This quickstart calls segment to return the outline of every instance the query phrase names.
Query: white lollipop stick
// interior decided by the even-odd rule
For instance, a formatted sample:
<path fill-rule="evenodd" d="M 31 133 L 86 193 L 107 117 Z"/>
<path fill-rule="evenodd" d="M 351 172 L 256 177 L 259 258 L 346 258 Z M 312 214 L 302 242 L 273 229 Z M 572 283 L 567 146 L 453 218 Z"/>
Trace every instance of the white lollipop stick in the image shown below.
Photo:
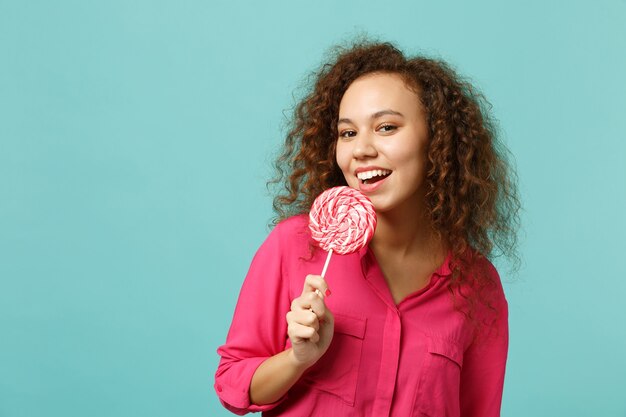
<path fill-rule="evenodd" d="M 322 278 L 324 278 L 330 261 L 333 251 L 331 248 L 328 252 L 328 253 L 324 266 L 321 274 Z"/>
<path fill-rule="evenodd" d="M 329 249 L 328 253 L 323 270 L 321 274 L 322 278 L 324 278 L 326 273 L 333 250 L 331 249 Z M 315 293 L 317 293 L 319 297 L 323 299 L 322 293 L 317 289 L 316 288 Z"/>

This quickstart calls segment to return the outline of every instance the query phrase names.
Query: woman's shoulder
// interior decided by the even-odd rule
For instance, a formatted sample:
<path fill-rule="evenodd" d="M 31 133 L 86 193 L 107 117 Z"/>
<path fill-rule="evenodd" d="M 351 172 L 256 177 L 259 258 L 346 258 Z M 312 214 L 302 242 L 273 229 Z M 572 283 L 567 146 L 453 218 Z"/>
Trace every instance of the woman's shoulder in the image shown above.
<path fill-rule="evenodd" d="M 266 240 L 266 244 L 271 242 L 271 243 L 280 245 L 284 249 L 294 249 L 300 247 L 308 247 L 311 237 L 308 225 L 308 215 L 304 214 L 300 214 L 289 217 L 278 222 L 271 230 Z"/>
<path fill-rule="evenodd" d="M 308 240 L 310 233 L 308 225 L 308 215 L 304 214 L 299 214 L 284 219 L 278 222 L 273 228 L 270 234 L 277 234 L 284 238 L 305 238 Z"/>
<path fill-rule="evenodd" d="M 468 266 L 468 270 L 464 272 L 460 284 L 459 292 L 464 299 L 463 303 L 469 310 L 473 322 L 480 325 L 480 335 L 497 335 L 499 331 L 504 332 L 508 321 L 508 303 L 499 273 L 491 258 L 472 248 L 466 251 L 464 256 Z"/>
<path fill-rule="evenodd" d="M 299 215 L 294 215 L 281 220 L 274 226 L 274 230 L 279 230 L 284 233 L 297 232 L 302 231 L 302 229 L 308 229 L 308 224 L 309 218 L 307 214 L 297 214 Z"/>
<path fill-rule="evenodd" d="M 479 251 L 470 247 L 465 252 L 463 255 L 468 266 L 468 272 L 471 276 L 466 282 L 469 286 L 468 291 L 474 291 L 478 290 L 483 296 L 499 303 L 505 302 L 505 296 L 501 278 L 497 268 L 489 258 Z"/>
<path fill-rule="evenodd" d="M 463 257 L 465 261 L 472 271 L 483 274 L 486 274 L 491 280 L 495 281 L 500 282 L 500 277 L 498 272 L 496 268 L 490 259 L 482 253 L 476 249 L 472 247 L 468 247 L 464 253 Z"/>

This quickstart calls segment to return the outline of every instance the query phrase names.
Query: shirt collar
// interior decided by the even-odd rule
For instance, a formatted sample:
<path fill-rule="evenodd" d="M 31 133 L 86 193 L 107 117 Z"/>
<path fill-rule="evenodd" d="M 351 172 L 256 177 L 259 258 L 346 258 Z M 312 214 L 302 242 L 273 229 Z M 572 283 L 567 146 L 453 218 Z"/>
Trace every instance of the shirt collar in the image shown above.
<path fill-rule="evenodd" d="M 452 260 L 452 250 L 449 250 L 443 262 L 433 273 L 441 277 L 446 277 L 452 275 L 452 268 L 451 264 Z M 369 251 L 369 245 L 358 251 L 361 262 L 364 267 L 364 271 L 368 269 L 371 265 L 371 264 L 376 262 L 373 252 L 368 255 Z"/>
<path fill-rule="evenodd" d="M 448 276 L 451 275 L 452 271 L 450 263 L 451 263 L 452 256 L 452 252 L 453 251 L 449 250 L 443 262 L 437 269 L 434 273 L 442 277 Z"/>

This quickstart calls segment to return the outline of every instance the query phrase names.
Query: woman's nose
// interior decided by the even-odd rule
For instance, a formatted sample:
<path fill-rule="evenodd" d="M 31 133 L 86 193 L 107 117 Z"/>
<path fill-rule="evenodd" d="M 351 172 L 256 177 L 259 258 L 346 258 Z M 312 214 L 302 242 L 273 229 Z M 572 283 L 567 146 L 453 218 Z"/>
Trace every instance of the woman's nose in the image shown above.
<path fill-rule="evenodd" d="M 353 149 L 353 157 L 356 159 L 361 159 L 370 157 L 374 157 L 378 154 L 375 147 L 373 135 L 366 133 L 359 133 L 355 138 L 353 142 L 354 146 Z"/>

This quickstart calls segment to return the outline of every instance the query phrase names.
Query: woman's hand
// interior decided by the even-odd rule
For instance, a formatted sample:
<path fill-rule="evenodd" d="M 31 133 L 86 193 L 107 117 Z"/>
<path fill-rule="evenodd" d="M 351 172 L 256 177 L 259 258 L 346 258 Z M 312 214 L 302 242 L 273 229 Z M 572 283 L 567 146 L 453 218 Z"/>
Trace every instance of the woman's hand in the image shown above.
<path fill-rule="evenodd" d="M 297 366 L 310 367 L 325 353 L 329 346 L 334 333 L 334 319 L 332 314 L 326 307 L 324 300 L 325 296 L 329 296 L 330 292 L 324 279 L 318 275 L 308 275 L 305 280 L 304 286 L 301 296 L 293 300 L 291 306 L 291 311 L 287 313 L 288 333 L 292 345 L 291 356 Z"/>

